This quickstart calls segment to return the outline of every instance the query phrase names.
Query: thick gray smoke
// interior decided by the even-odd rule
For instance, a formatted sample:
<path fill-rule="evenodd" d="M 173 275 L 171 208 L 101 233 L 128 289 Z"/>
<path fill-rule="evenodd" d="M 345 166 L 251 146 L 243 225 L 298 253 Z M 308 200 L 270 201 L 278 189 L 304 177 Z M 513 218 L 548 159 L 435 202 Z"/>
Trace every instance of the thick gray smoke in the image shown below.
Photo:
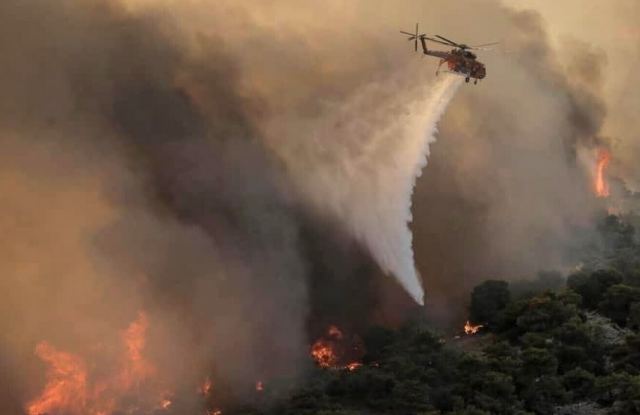
<path fill-rule="evenodd" d="M 0 49 L 9 62 L 0 71 L 2 90 L 2 162 L 0 181 L 7 196 L 0 224 L 6 237 L 2 251 L 2 310 L 0 348 L 9 371 L 15 389 L 2 399 L 2 413 L 17 413 L 44 388 L 45 367 L 33 353 L 41 340 L 83 358 L 102 373 L 113 371 L 121 343 L 121 333 L 141 311 L 150 317 L 145 354 L 158 368 L 157 381 L 176 393 L 188 390 L 172 410 L 179 414 L 202 399 L 193 391 L 208 376 L 220 377 L 239 399 L 255 393 L 252 386 L 258 379 L 295 378 L 307 361 L 305 319 L 308 308 L 305 260 L 299 249 L 297 216 L 282 189 L 283 182 L 263 148 L 251 119 L 251 103 L 238 93 L 234 63 L 212 43 L 205 58 L 213 62 L 207 66 L 189 56 L 185 36 L 156 14 L 131 14 L 114 3 L 99 2 L 91 7 L 75 2 L 4 2 L 0 7 L 3 34 Z M 9 39 L 27 28 L 29 32 L 18 44 Z"/>

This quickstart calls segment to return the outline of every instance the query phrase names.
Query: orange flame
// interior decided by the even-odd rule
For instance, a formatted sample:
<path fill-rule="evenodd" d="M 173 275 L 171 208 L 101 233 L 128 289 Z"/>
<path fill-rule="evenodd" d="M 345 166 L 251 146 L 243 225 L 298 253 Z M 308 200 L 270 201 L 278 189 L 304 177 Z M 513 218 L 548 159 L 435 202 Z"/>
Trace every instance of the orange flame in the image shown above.
<path fill-rule="evenodd" d="M 326 368 L 334 366 L 337 362 L 337 357 L 332 347 L 331 343 L 326 342 L 323 338 L 314 343 L 311 349 L 311 354 L 317 364 L 321 367 Z"/>
<path fill-rule="evenodd" d="M 256 391 L 261 392 L 264 390 L 264 385 L 262 381 L 257 381 L 255 387 Z"/>
<path fill-rule="evenodd" d="M 26 410 L 29 415 L 39 415 L 49 413 L 64 407 L 69 413 L 76 414 L 82 413 L 85 406 L 85 398 L 87 394 L 87 372 L 83 361 L 78 357 L 68 353 L 58 351 L 45 341 L 37 345 L 35 352 L 37 356 L 49 365 L 47 376 L 48 380 L 44 390 L 39 398 L 28 404 Z"/>
<path fill-rule="evenodd" d="M 337 326 L 331 325 L 328 328 L 325 336 L 317 340 L 311 347 L 311 355 L 318 366 L 322 368 L 343 369 L 352 371 L 363 365 L 357 360 L 363 356 L 364 352 L 360 339 L 356 336 L 345 336 Z"/>
<path fill-rule="evenodd" d="M 353 363 L 349 363 L 346 367 L 349 371 L 353 371 L 357 369 L 362 366 L 362 363 L 358 362 L 351 362 Z"/>
<path fill-rule="evenodd" d="M 328 336 L 335 339 L 340 340 L 343 338 L 343 334 L 341 330 L 337 327 L 332 325 L 328 329 Z"/>
<path fill-rule="evenodd" d="M 160 406 L 161 408 L 166 410 L 167 409 L 171 406 L 172 402 L 170 399 L 165 399 L 167 398 L 161 400 Z"/>
<path fill-rule="evenodd" d="M 476 334 L 479 330 L 481 328 L 485 326 L 481 325 L 473 325 L 467 320 L 464 326 L 464 328 L 465 334 L 470 335 Z"/>
<path fill-rule="evenodd" d="M 78 356 L 57 350 L 46 342 L 38 343 L 35 354 L 49 366 L 46 374 L 47 382 L 40 395 L 27 404 L 26 411 L 28 415 L 38 415 L 63 413 L 67 415 L 106 415 L 114 413 L 119 402 L 142 383 L 152 378 L 156 371 L 152 364 L 146 360 L 143 354 L 146 342 L 146 334 L 148 327 L 148 319 L 144 313 L 139 313 L 137 319 L 124 330 L 121 337 L 125 354 L 121 365 L 116 372 L 106 376 L 106 378 L 89 381 L 85 360 Z M 156 393 L 156 398 L 145 404 L 151 407 L 167 410 L 172 404 L 169 393 Z"/>
<path fill-rule="evenodd" d="M 608 150 L 600 148 L 597 155 L 597 161 L 595 179 L 595 191 L 597 196 L 601 198 L 607 197 L 610 195 L 609 191 L 609 187 L 605 177 L 607 167 L 610 161 L 611 156 Z"/>
<path fill-rule="evenodd" d="M 204 396 L 208 395 L 211 391 L 213 387 L 213 384 L 210 378 L 207 377 L 203 383 L 198 389 L 199 393 Z"/>
<path fill-rule="evenodd" d="M 127 361 L 121 376 L 121 385 L 126 389 L 139 385 L 141 381 L 152 376 L 155 372 L 155 368 L 144 358 L 143 353 L 146 343 L 146 333 L 148 329 L 148 319 L 145 313 L 140 312 L 137 319 L 131 323 L 123 333 L 122 338 L 127 351 Z"/>

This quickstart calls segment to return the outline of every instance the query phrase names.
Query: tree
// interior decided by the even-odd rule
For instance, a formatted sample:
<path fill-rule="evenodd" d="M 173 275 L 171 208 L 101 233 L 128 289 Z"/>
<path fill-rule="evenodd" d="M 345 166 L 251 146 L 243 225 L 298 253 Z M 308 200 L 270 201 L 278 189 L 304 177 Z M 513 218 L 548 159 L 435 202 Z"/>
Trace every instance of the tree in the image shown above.
<path fill-rule="evenodd" d="M 611 269 L 602 269 L 590 273 L 583 271 L 570 275 L 567 280 L 567 286 L 577 293 L 582 297 L 582 305 L 589 309 L 596 309 L 604 294 L 608 288 L 616 284 L 620 284 L 623 280 L 623 276 L 618 271 Z"/>
<path fill-rule="evenodd" d="M 589 398 L 594 389 L 596 377 L 592 373 L 578 367 L 565 373 L 562 378 L 563 386 L 569 391 L 573 401 L 576 402 L 584 399 Z"/>
<path fill-rule="evenodd" d="M 571 303 L 566 303 L 563 297 L 560 297 L 553 293 L 549 292 L 533 298 L 528 301 L 527 305 L 516 319 L 515 323 L 523 333 L 530 332 L 545 332 L 559 327 L 577 314 L 575 306 Z"/>
<path fill-rule="evenodd" d="M 364 342 L 366 345 L 366 354 L 364 357 L 364 362 L 374 362 L 383 358 L 388 347 L 392 345 L 395 340 L 395 332 L 386 328 L 378 326 L 374 326 L 367 331 L 364 336 Z"/>
<path fill-rule="evenodd" d="M 526 405 L 526 409 L 533 411 L 538 414 L 552 414 L 555 406 L 568 402 L 568 395 L 560 379 L 555 376 L 542 376 L 527 384 L 522 394 Z"/>
<path fill-rule="evenodd" d="M 602 401 L 612 405 L 611 409 L 608 413 L 620 415 L 640 414 L 640 376 L 632 376 L 624 372 L 616 372 L 612 374 L 596 380 L 596 389 Z"/>
<path fill-rule="evenodd" d="M 630 305 L 629 310 L 627 321 L 627 327 L 636 331 L 640 330 L 640 302 L 635 302 Z"/>
<path fill-rule="evenodd" d="M 515 395 L 515 385 L 512 377 L 506 374 L 495 371 L 478 372 L 472 379 L 463 378 L 461 383 L 463 382 L 468 384 L 464 393 L 465 403 L 493 414 L 510 414 L 515 407 L 519 404 Z"/>
<path fill-rule="evenodd" d="M 595 373 L 602 373 L 605 365 L 603 357 L 605 352 L 605 344 L 602 343 L 597 336 L 593 336 L 588 326 L 580 317 L 576 316 L 570 319 L 556 330 L 554 330 L 552 335 L 554 339 L 558 344 L 556 348 L 556 355 L 560 362 L 560 371 L 565 372 L 579 367 Z"/>
<path fill-rule="evenodd" d="M 617 415 L 625 415 L 640 414 L 640 376 L 632 376 L 625 378 L 625 382 L 620 385 L 621 389 L 621 392 L 616 401 L 612 407 L 611 413 Z"/>
<path fill-rule="evenodd" d="M 522 369 L 519 377 L 522 383 L 530 383 L 535 379 L 545 375 L 555 375 L 558 367 L 558 360 L 549 350 L 539 348 L 531 347 L 526 349 L 522 353 Z"/>
<path fill-rule="evenodd" d="M 490 369 L 494 371 L 510 375 L 512 377 L 516 376 L 522 365 L 520 358 L 521 353 L 519 348 L 514 347 L 507 341 L 502 340 L 491 344 L 484 349 L 484 353 L 487 357 L 487 363 Z"/>
<path fill-rule="evenodd" d="M 474 323 L 479 323 L 484 324 L 489 327 L 494 327 L 498 324 L 499 314 L 506 306 L 510 299 L 510 295 L 508 283 L 504 281 L 494 280 L 489 280 L 482 283 L 474 288 L 471 295 L 470 318 Z"/>
<path fill-rule="evenodd" d="M 626 326 L 629 317 L 632 304 L 640 302 L 640 288 L 630 286 L 622 284 L 618 284 L 610 287 L 606 292 L 598 306 L 600 312 L 611 319 L 617 324 L 621 326 Z"/>
<path fill-rule="evenodd" d="M 509 283 L 511 295 L 515 298 L 531 297 L 546 291 L 555 291 L 561 289 L 565 284 L 565 279 L 561 273 L 556 271 L 539 271 L 535 279 L 527 280 L 517 280 Z"/>
<path fill-rule="evenodd" d="M 611 354 L 611 359 L 614 370 L 621 371 L 634 375 L 640 375 L 640 335 L 636 334 L 626 338 L 625 343 L 614 348 Z"/>
<path fill-rule="evenodd" d="M 604 247 L 607 252 L 614 252 L 635 247 L 635 228 L 630 224 L 623 222 L 620 217 L 613 215 L 608 215 L 605 219 L 598 227 Z"/>

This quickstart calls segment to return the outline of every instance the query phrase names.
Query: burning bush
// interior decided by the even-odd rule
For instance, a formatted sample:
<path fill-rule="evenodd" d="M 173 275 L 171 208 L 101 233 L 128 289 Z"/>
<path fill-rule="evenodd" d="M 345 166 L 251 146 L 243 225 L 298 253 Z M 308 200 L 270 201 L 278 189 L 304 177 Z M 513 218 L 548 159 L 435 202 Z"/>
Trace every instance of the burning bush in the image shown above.
<path fill-rule="evenodd" d="M 322 368 L 343 369 L 354 370 L 361 366 L 360 361 L 365 352 L 363 343 L 359 337 L 355 335 L 348 337 L 336 326 L 333 325 L 328 327 L 325 335 L 314 342 L 310 351 L 312 357 L 318 366 Z"/>

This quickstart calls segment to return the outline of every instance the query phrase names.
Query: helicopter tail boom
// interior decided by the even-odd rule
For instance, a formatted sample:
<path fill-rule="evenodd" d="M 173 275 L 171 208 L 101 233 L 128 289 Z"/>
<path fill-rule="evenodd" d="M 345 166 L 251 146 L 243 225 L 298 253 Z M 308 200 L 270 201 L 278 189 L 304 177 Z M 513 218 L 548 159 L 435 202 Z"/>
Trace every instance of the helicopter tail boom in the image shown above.
<path fill-rule="evenodd" d="M 425 37 L 426 36 L 422 35 L 419 38 L 423 49 L 423 53 L 426 55 L 430 54 L 429 53 L 429 49 L 427 47 Z"/>

